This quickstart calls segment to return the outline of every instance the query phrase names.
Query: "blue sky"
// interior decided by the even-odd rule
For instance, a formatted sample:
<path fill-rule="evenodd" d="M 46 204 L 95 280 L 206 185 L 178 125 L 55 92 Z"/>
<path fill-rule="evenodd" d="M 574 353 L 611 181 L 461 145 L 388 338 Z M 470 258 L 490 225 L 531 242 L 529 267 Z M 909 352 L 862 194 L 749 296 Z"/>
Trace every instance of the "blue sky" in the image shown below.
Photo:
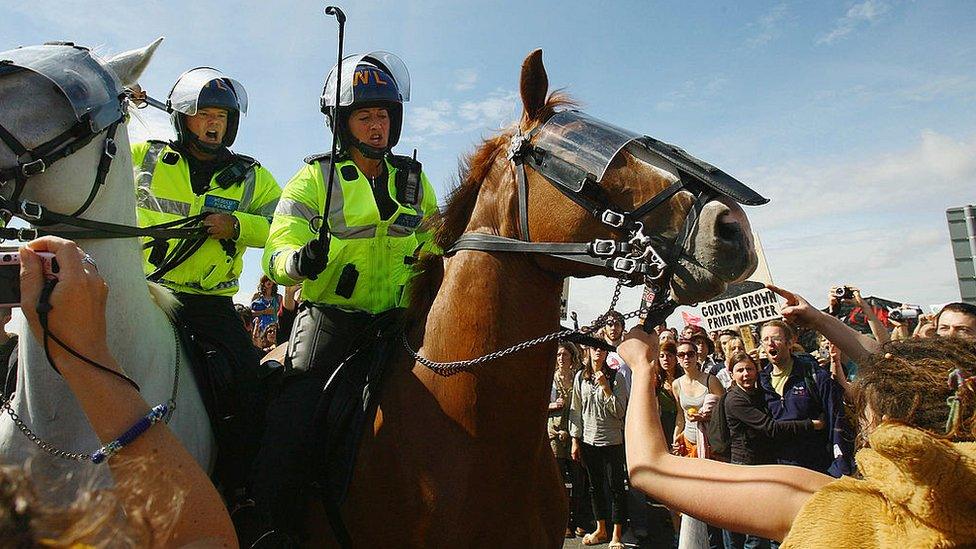
<path fill-rule="evenodd" d="M 770 2 L 347 2 L 346 53 L 382 48 L 400 54 L 411 70 L 413 91 L 398 152 L 407 155 L 414 146 L 441 198 L 450 187 L 459 155 L 516 117 L 518 70 L 523 57 L 535 47 L 543 48 L 551 86 L 566 88 L 590 114 L 681 146 L 740 178 L 773 200 L 768 206 L 747 210 L 764 244 L 773 279 L 822 305 L 829 285 L 852 282 L 868 294 L 926 305 L 959 299 L 943 210 L 975 201 L 976 183 L 976 4 L 965 2 L 862 1 Z M 56 39 L 95 46 L 104 56 L 144 45 L 158 36 L 167 37 L 140 83 L 153 95 L 163 98 L 181 71 L 200 65 L 214 66 L 245 83 L 251 102 L 234 149 L 257 157 L 283 185 L 297 170 L 304 155 L 328 149 L 329 135 L 317 106 L 324 76 L 335 62 L 336 27 L 319 2 L 55 2 L 37 1 L 6 6 L 0 24 L 0 50 Z M 605 280 L 573 281 L 570 306 L 588 320 L 605 307 L 613 285 Z M 167 120 L 156 113 L 146 113 L 144 123 L 129 124 L 134 137 L 166 136 Z M 250 252 L 240 295 L 249 297 L 259 275 L 258 252 Z M 626 293 L 624 309 L 636 307 L 636 293 Z"/>

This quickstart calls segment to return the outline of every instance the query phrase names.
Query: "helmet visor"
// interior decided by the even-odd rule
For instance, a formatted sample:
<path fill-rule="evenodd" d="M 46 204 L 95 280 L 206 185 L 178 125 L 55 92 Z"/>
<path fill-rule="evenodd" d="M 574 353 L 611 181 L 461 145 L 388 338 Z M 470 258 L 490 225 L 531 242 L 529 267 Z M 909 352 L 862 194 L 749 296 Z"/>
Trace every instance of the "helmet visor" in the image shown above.
<path fill-rule="evenodd" d="M 44 45 L 25 47 L 0 53 L 0 74 L 22 69 L 31 71 L 51 81 L 67 99 L 77 120 L 82 120 L 87 114 L 90 118 L 91 132 L 98 133 L 123 116 L 121 99 L 122 86 L 117 76 L 94 59 L 87 49 L 68 45 Z"/>
<path fill-rule="evenodd" d="M 237 99 L 239 110 L 242 114 L 247 112 L 247 94 L 242 84 L 238 81 L 228 77 L 216 69 L 205 67 L 190 69 L 179 77 L 170 94 L 169 100 L 170 106 L 173 110 L 191 116 L 197 114 L 201 92 L 213 79 L 224 80 L 229 82 Z"/>
<path fill-rule="evenodd" d="M 362 63 L 373 64 L 391 76 L 394 80 L 400 93 L 402 102 L 409 102 L 410 92 L 410 79 L 408 69 L 401 59 L 394 54 L 383 51 L 376 51 L 368 53 L 350 56 L 345 58 L 342 63 L 342 83 L 340 89 L 339 107 L 352 105 L 355 99 L 353 81 L 356 67 Z M 333 68 L 327 77 L 322 99 L 322 107 L 334 107 L 336 90 L 336 67 Z"/>

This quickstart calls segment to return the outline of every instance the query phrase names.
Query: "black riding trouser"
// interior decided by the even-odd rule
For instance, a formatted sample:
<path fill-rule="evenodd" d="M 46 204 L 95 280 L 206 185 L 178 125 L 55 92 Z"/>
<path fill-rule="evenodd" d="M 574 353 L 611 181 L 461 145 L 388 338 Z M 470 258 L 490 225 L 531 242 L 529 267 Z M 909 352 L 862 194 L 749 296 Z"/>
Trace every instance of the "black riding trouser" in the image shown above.
<path fill-rule="evenodd" d="M 259 371 L 259 358 L 252 344 L 250 335 L 246 333 L 236 311 L 231 297 L 177 293 L 177 298 L 182 302 L 181 318 L 206 353 L 215 351 L 224 355 L 215 359 L 208 357 L 202 367 L 211 368 L 218 364 L 229 366 L 229 372 L 207 372 L 196 376 L 213 425 L 218 446 L 214 477 L 229 499 L 246 485 L 250 468 L 258 447 L 257 441 L 263 426 L 263 414 L 265 399 L 262 376 Z"/>
<path fill-rule="evenodd" d="M 266 423 L 260 449 L 252 471 L 252 483 L 256 501 L 269 527 L 297 539 L 303 538 L 305 514 L 312 479 L 316 476 L 313 466 L 309 436 L 314 426 L 313 419 L 326 382 L 342 361 L 352 352 L 375 317 L 364 312 L 348 312 L 335 308 L 303 305 L 298 314 L 290 337 L 286 371 L 280 385 L 273 395 L 267 410 Z"/>

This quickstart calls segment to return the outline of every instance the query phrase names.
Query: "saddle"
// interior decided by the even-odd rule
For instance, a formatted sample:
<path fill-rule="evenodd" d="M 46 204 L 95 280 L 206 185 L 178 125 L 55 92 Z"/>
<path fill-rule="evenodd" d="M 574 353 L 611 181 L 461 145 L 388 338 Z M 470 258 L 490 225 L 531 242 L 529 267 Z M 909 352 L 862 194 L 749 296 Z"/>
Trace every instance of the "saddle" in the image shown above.
<path fill-rule="evenodd" d="M 327 509 L 337 510 L 345 499 L 355 466 L 359 445 L 365 427 L 375 416 L 380 393 L 388 370 L 387 366 L 393 356 L 401 329 L 402 309 L 393 309 L 377 316 L 363 333 L 364 337 L 336 369 L 326 383 L 316 408 L 311 436 L 313 461 L 313 481 Z"/>

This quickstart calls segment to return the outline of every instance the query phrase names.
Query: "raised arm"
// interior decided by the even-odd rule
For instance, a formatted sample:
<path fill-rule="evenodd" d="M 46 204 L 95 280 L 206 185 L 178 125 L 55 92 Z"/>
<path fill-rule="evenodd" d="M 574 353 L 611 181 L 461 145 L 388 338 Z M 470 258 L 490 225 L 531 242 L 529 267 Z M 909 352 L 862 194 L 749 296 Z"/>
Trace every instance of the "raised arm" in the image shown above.
<path fill-rule="evenodd" d="M 890 339 L 890 335 L 887 329 L 874 312 L 873 307 L 862 298 L 859 288 L 853 291 L 855 303 L 862 309 L 869 326 L 875 339 L 879 345 L 885 343 Z"/>
<path fill-rule="evenodd" d="M 146 494 L 153 494 L 153 500 L 164 502 L 181 493 L 184 498 L 171 531 L 162 545 L 177 547 L 199 542 L 209 545 L 237 547 L 236 534 L 221 498 L 206 474 L 163 422 L 152 426 L 107 462 L 116 481 L 116 488 L 127 514 L 150 514 L 163 509 L 146 501 Z M 41 261 L 32 250 L 55 252 L 60 267 L 59 280 L 50 296 L 49 330 L 73 349 L 116 373 L 122 371 L 108 349 L 106 338 L 105 306 L 108 289 L 93 264 L 81 262 L 85 254 L 72 242 L 54 237 L 44 237 L 21 249 L 21 279 L 23 312 L 36 339 L 44 340 L 36 309 L 44 282 Z M 59 345 L 50 342 L 48 348 L 55 365 L 74 393 L 99 439 L 103 441 L 116 440 L 151 409 L 136 389 L 119 376 L 96 368 L 73 357 Z"/>
<path fill-rule="evenodd" d="M 791 322 L 814 329 L 822 334 L 856 362 L 861 363 L 868 355 L 876 353 L 880 349 L 880 345 L 877 341 L 858 332 L 838 319 L 814 308 L 803 298 L 791 292 L 768 284 L 767 288 L 785 298 L 786 304 L 781 311 L 782 316 Z"/>
<path fill-rule="evenodd" d="M 656 375 L 651 358 L 657 354 L 657 341 L 638 328 L 628 333 L 618 352 L 633 369 L 633 384 L 626 422 L 627 460 L 632 485 L 660 501 L 675 511 L 686 513 L 711 524 L 736 531 L 752 533 L 781 541 L 788 532 L 796 515 L 812 494 L 832 480 L 828 476 L 799 467 L 781 466 L 744 466 L 670 455 L 663 440 L 657 400 L 655 396 Z M 765 501 L 764 513 L 756 513 L 752 507 L 742 505 L 743 501 Z"/>

